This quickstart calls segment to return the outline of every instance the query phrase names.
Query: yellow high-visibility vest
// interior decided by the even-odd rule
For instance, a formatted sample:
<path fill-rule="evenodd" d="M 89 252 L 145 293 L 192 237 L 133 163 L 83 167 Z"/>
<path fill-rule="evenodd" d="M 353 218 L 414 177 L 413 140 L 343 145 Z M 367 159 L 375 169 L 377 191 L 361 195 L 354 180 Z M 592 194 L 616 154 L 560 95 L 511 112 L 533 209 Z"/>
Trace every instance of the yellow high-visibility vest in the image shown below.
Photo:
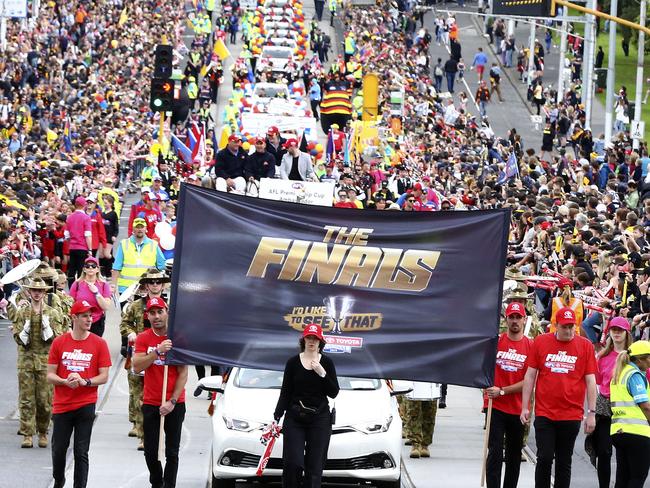
<path fill-rule="evenodd" d="M 627 382 L 633 373 L 640 371 L 633 366 L 629 364 L 624 367 L 619 378 L 613 378 L 610 387 L 610 399 L 612 411 L 612 417 L 610 430 L 610 434 L 625 433 L 643 436 L 650 437 L 650 425 L 643 412 L 639 406 L 634 402 L 634 398 L 627 389 Z M 646 387 L 650 395 L 650 390 L 646 381 Z"/>
<path fill-rule="evenodd" d="M 566 307 L 570 307 L 574 311 L 576 318 L 576 333 L 581 334 L 581 324 L 583 320 L 583 304 L 582 300 L 576 298 L 572 298 L 569 304 L 564 304 L 563 300 L 559 297 L 554 297 L 552 303 L 552 308 L 550 320 L 550 332 L 554 333 L 557 327 L 556 314 L 559 309 Z"/>
<path fill-rule="evenodd" d="M 143 244 L 139 253 L 134 241 L 130 238 L 122 241 L 121 245 L 123 253 L 123 264 L 118 281 L 118 287 L 127 287 L 138 281 L 144 272 L 148 269 L 156 266 L 157 250 L 157 243 L 152 240 Z"/>

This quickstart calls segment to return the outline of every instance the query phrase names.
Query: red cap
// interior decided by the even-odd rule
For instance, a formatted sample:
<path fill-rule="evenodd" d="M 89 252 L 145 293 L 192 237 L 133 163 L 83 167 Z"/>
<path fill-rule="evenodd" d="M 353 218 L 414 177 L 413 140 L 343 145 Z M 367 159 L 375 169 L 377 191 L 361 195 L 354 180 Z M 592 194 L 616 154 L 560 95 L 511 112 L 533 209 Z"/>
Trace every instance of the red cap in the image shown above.
<path fill-rule="evenodd" d="M 240 142 L 241 140 L 242 139 L 238 136 L 234 134 L 229 136 L 228 140 L 229 144 L 231 142 Z"/>
<path fill-rule="evenodd" d="M 298 141 L 294 138 L 290 138 L 292 139 L 288 139 L 284 145 L 284 148 L 287 149 L 293 147 L 298 147 Z"/>
<path fill-rule="evenodd" d="M 423 189 L 421 183 L 415 183 L 415 185 L 413 187 L 413 191 L 422 191 Z"/>
<path fill-rule="evenodd" d="M 84 300 L 80 300 L 75 302 L 72 306 L 70 310 L 70 314 L 72 315 L 76 315 L 84 313 L 89 311 L 93 309 L 94 307 L 88 301 Z"/>
<path fill-rule="evenodd" d="M 148 311 L 153 308 L 162 308 L 167 309 L 167 305 L 164 299 L 163 299 L 159 297 L 151 297 L 147 302 L 146 306 L 146 310 Z"/>
<path fill-rule="evenodd" d="M 316 324 L 307 324 L 304 329 L 303 332 L 302 337 L 304 338 L 308 336 L 313 336 L 317 337 L 320 341 L 324 341 L 324 339 L 321 326 L 320 326 Z"/>
<path fill-rule="evenodd" d="M 75 200 L 75 206 L 86 206 L 87 204 L 87 200 L 82 196 L 78 196 Z"/>
<path fill-rule="evenodd" d="M 568 324 L 575 325 L 576 323 L 576 316 L 574 310 L 569 307 L 563 307 L 557 311 L 556 316 L 556 321 L 558 325 L 570 325 Z"/>
<path fill-rule="evenodd" d="M 278 127 L 274 126 L 270 126 L 267 131 L 267 134 L 271 135 L 275 134 L 279 134 L 280 133 Z"/>
<path fill-rule="evenodd" d="M 266 141 L 264 137 L 257 137 L 254 141 L 255 145 L 256 144 L 261 142 L 266 143 Z"/>
<path fill-rule="evenodd" d="M 526 313 L 524 305 L 518 302 L 513 302 L 509 303 L 506 309 L 505 316 L 507 317 L 514 314 L 517 314 L 523 317 L 526 317 Z"/>

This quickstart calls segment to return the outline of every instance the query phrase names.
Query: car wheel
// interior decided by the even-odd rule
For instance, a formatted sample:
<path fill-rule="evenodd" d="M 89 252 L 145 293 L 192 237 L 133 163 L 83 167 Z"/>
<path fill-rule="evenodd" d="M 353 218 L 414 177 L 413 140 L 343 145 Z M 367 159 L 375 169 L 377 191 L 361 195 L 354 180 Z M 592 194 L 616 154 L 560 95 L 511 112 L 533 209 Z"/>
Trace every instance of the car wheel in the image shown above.
<path fill-rule="evenodd" d="M 401 484 L 401 477 L 396 480 L 392 481 L 378 481 L 374 482 L 375 486 L 375 488 L 400 488 Z"/>
<path fill-rule="evenodd" d="M 212 481 L 211 488 L 235 488 L 236 479 L 222 479 L 212 476 Z"/>

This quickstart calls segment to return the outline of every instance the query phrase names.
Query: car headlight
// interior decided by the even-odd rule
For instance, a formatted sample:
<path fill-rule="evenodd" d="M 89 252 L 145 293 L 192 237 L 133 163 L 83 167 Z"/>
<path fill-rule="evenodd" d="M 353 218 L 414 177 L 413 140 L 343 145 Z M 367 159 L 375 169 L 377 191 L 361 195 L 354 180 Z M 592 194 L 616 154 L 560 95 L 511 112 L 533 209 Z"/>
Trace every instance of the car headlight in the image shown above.
<path fill-rule="evenodd" d="M 386 432 L 389 428 L 393 420 L 393 416 L 389 416 L 386 420 L 382 421 L 372 421 L 361 424 L 354 425 L 353 428 L 363 433 L 370 434 Z"/>
<path fill-rule="evenodd" d="M 249 432 L 258 429 L 262 428 L 264 424 L 257 422 L 252 422 L 250 421 L 223 416 L 224 423 L 228 429 L 233 430 L 244 432 Z"/>

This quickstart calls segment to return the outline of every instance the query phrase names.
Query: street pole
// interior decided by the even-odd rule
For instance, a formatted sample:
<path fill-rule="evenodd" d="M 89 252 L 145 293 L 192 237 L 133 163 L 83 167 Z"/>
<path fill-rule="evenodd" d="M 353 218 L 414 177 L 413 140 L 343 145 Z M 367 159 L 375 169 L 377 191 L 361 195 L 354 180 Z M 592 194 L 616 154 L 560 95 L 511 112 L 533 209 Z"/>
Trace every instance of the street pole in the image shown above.
<path fill-rule="evenodd" d="M 616 37 L 617 23 L 609 21 L 608 68 L 606 86 L 605 119 L 605 142 L 610 142 L 612 137 L 613 127 L 613 110 L 614 102 L 616 55 Z M 617 16 L 617 0 L 611 0 L 610 9 L 610 15 Z"/>
<path fill-rule="evenodd" d="M 507 36 L 513 36 L 515 31 L 515 19 L 510 18 L 509 20 L 508 18 L 507 29 Z"/>
<path fill-rule="evenodd" d="M 585 129 L 591 129 L 591 122 L 593 98 L 594 87 L 593 80 L 595 46 L 595 16 L 590 14 L 587 17 L 589 21 L 585 26 L 585 44 L 584 48 L 585 58 L 583 61 L 583 100 L 585 104 Z M 597 0 L 590 0 L 590 8 L 595 11 L 597 7 Z"/>
<path fill-rule="evenodd" d="M 6 50 L 7 44 L 6 35 L 7 37 L 7 20 L 6 18 L 3 14 L 0 20 L 0 50 L 4 52 Z M 4 14 L 4 12 L 1 13 Z"/>
<path fill-rule="evenodd" d="M 7 20 L 5 14 L 6 5 L 5 4 L 5 0 L 2 0 L 2 3 L 0 11 L 0 49 L 3 53 L 7 47 Z"/>
<path fill-rule="evenodd" d="M 535 37 L 536 21 L 530 22 L 529 52 L 529 60 L 528 75 L 527 84 L 530 85 L 532 81 L 532 75 L 535 70 L 534 56 L 535 42 Z"/>
<path fill-rule="evenodd" d="M 561 33 L 559 69 L 557 89 L 557 101 L 559 102 L 564 99 L 564 91 L 565 69 L 565 62 L 567 47 L 567 22 L 563 19 L 561 26 Z"/>
<path fill-rule="evenodd" d="M 643 31 L 639 31 L 638 44 L 638 56 L 637 63 L 635 103 L 634 121 L 637 125 L 641 119 L 643 84 L 643 70 L 645 39 L 645 34 Z M 645 27 L 646 17 L 646 0 L 641 0 L 640 7 L 639 24 Z M 639 149 L 639 140 L 636 136 L 633 140 L 633 149 Z"/>

